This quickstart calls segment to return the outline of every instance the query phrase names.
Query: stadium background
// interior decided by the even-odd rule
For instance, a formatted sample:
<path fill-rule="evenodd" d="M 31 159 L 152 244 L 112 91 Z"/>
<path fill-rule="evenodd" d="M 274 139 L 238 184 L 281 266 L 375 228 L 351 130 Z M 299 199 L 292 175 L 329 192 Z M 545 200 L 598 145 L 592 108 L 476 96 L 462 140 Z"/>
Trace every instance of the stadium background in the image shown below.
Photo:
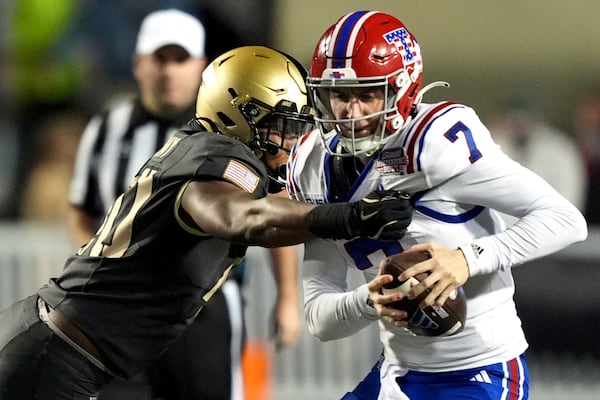
<path fill-rule="evenodd" d="M 175 5 L 196 12 L 207 26 L 207 53 L 212 57 L 229 48 L 245 44 L 267 44 L 289 52 L 308 65 L 315 42 L 326 27 L 345 12 L 365 8 L 387 11 L 403 19 L 420 42 L 425 61 L 425 81 L 445 80 L 451 83 L 451 89 L 433 91 L 426 100 L 451 99 L 476 107 L 484 121 L 492 119 L 499 105 L 513 94 L 535 99 L 547 121 L 570 132 L 575 102 L 589 88 L 600 87 L 599 2 L 595 0 L 545 0 L 486 2 L 471 0 L 391 1 L 243 0 L 165 1 L 23 0 L 0 0 L 0 111 L 2 140 L 7 136 L 6 123 L 16 127 L 18 144 L 10 154 L 2 141 L 2 157 L 13 156 L 17 161 L 0 165 L 0 176 L 15 173 L 14 186 L 0 187 L 0 191 L 13 195 L 0 216 L 0 309 L 35 288 L 62 267 L 64 256 L 72 250 L 61 223 L 22 222 L 17 209 L 20 189 L 35 155 L 27 151 L 34 134 L 29 130 L 36 119 L 75 106 L 85 115 L 97 110 L 108 98 L 133 89 L 128 67 L 138 25 L 146 11 Z M 600 231 L 592 226 L 589 239 L 553 256 L 516 269 L 517 299 L 531 347 L 529 358 L 533 385 L 530 399 L 597 399 L 600 392 L 600 345 L 597 338 L 600 327 Z M 304 331 L 297 345 L 276 355 L 273 361 L 272 395 L 274 399 L 337 398 L 363 376 L 379 353 L 375 329 L 369 329 L 347 340 L 321 344 Z M 246 293 L 250 339 L 262 340 L 266 335 L 266 323 L 274 291 L 266 257 L 261 249 L 252 249 L 248 256 L 249 278 Z M 19 11 L 19 19 L 10 18 Z"/>

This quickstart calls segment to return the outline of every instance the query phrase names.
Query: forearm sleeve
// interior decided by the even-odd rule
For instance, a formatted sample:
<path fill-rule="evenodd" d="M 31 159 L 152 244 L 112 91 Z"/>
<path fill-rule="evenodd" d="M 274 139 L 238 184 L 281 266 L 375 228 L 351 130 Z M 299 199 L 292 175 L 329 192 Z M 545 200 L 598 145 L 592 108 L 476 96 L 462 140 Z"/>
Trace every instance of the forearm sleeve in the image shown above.
<path fill-rule="evenodd" d="M 367 304 L 368 292 L 367 285 L 363 284 L 352 290 L 348 290 L 347 283 L 347 277 L 348 267 L 344 258 L 333 241 L 318 239 L 306 243 L 302 268 L 305 316 L 309 332 L 323 341 L 333 340 L 349 336 L 365 327 L 378 318 L 376 310 Z"/>
<path fill-rule="evenodd" d="M 367 326 L 373 321 L 379 319 L 375 309 L 367 305 L 368 290 L 365 284 L 352 291 L 340 293 L 329 293 L 316 296 L 305 302 L 305 312 L 307 325 L 310 333 L 322 341 L 326 341 L 338 339 L 350 336 L 354 334 Z"/>

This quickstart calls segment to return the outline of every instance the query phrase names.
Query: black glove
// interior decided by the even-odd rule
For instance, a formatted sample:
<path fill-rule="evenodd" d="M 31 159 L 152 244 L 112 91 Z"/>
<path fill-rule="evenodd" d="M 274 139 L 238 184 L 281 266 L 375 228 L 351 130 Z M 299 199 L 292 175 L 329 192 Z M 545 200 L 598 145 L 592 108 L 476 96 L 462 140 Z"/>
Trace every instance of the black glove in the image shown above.
<path fill-rule="evenodd" d="M 360 201 L 352 203 L 338 203 L 318 205 L 308 214 L 309 230 L 319 237 L 335 239 L 348 239 L 359 236 L 366 236 L 376 239 L 392 240 L 402 238 L 412 218 L 412 208 L 409 202 L 409 194 L 390 190 L 374 191 Z"/>

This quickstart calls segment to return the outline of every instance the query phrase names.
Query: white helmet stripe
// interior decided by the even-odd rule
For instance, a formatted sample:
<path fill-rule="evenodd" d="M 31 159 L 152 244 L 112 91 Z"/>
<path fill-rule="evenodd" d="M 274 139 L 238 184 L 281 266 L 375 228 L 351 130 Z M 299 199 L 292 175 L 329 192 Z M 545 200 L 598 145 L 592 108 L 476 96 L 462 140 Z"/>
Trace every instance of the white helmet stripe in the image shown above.
<path fill-rule="evenodd" d="M 341 27 L 343 27 L 346 21 L 352 14 L 348 14 L 343 17 L 342 18 L 336 26 L 332 34 L 331 39 L 331 43 L 336 43 Z M 330 49 L 335 50 L 330 54 L 326 54 L 326 69 L 331 69 L 333 66 L 333 62 L 335 51 L 336 46 L 331 46 Z"/>

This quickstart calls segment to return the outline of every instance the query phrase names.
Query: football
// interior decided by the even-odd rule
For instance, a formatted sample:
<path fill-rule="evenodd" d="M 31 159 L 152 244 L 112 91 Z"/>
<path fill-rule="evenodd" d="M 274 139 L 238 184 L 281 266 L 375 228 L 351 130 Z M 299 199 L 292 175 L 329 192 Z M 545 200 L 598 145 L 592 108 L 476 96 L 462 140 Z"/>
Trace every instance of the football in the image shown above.
<path fill-rule="evenodd" d="M 427 291 L 411 301 L 407 298 L 388 304 L 387 306 L 408 312 L 408 324 L 407 329 L 417 336 L 449 336 L 459 333 L 464 328 L 466 317 L 466 299 L 462 287 L 450 294 L 443 307 L 437 310 L 430 306 L 423 309 L 419 307 L 420 302 L 427 296 Z M 431 257 L 427 252 L 403 252 L 387 258 L 382 267 L 382 274 L 390 274 L 396 279 L 383 286 L 382 293 L 388 294 L 400 291 L 406 295 L 410 289 L 426 277 L 427 273 L 422 273 L 402 282 L 397 279 L 400 274 L 411 266 Z"/>

